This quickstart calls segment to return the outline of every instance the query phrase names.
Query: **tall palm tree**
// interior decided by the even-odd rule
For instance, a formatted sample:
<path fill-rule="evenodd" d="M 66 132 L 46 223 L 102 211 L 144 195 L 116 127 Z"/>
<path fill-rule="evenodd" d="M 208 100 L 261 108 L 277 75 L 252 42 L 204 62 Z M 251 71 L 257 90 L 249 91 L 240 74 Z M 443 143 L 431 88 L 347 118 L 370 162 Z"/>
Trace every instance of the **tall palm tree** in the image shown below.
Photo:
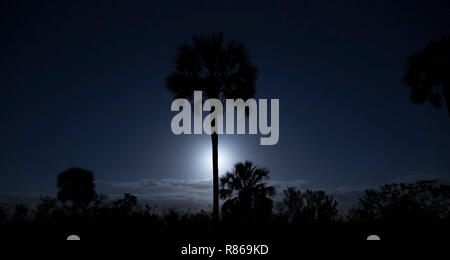
<path fill-rule="evenodd" d="M 186 42 L 181 45 L 177 51 L 175 62 L 175 70 L 168 75 L 166 79 L 166 88 L 174 94 L 176 98 L 181 98 L 192 99 L 194 90 L 203 91 L 203 96 L 210 99 L 234 99 L 241 98 L 245 100 L 253 97 L 255 93 L 255 82 L 258 76 L 258 71 L 252 62 L 248 51 L 242 43 L 236 41 L 232 41 L 226 44 L 221 33 L 214 33 L 210 35 L 194 35 L 191 43 Z M 216 228 L 218 224 L 219 212 L 219 193 L 218 150 L 218 136 L 216 132 L 211 135 L 212 145 L 213 181 L 213 220 Z M 214 120 L 211 124 L 215 125 Z"/>
<path fill-rule="evenodd" d="M 220 195 L 221 199 L 228 199 L 223 205 L 224 214 L 232 214 L 237 215 L 244 222 L 254 221 L 258 219 L 264 219 L 270 215 L 272 210 L 273 201 L 269 198 L 275 196 L 276 192 L 275 187 L 268 184 L 269 176 L 269 171 L 264 168 L 259 168 L 253 165 L 253 163 L 247 161 L 244 163 L 236 163 L 232 172 L 228 172 L 220 178 Z"/>
<path fill-rule="evenodd" d="M 407 86 L 411 89 L 411 98 L 414 103 L 423 103 L 428 100 L 436 107 L 439 108 L 442 106 L 442 98 L 445 98 L 449 115 L 450 118 L 450 38 L 445 36 L 439 41 L 430 43 L 422 50 L 418 53 L 410 57 L 408 63 L 407 70 L 403 80 Z"/>

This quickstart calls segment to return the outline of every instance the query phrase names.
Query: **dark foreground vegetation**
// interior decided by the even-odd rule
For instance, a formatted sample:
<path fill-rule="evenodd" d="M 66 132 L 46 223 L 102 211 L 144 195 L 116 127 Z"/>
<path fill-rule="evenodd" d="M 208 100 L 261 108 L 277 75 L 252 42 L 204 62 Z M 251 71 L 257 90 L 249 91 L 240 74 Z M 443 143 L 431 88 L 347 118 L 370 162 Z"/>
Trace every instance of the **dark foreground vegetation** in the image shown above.
<path fill-rule="evenodd" d="M 159 214 L 147 205 L 140 205 L 137 197 L 127 193 L 120 199 L 111 201 L 104 195 L 96 195 L 92 173 L 86 170 L 74 168 L 60 174 L 58 181 L 60 191 L 57 198 L 44 196 L 36 208 L 30 209 L 24 205 L 18 205 L 10 212 L 0 207 L 0 239 L 64 239 L 71 234 L 76 234 L 84 239 L 139 239 L 181 241 L 211 241 L 216 240 L 234 242 L 245 241 L 269 243 L 282 240 L 347 239 L 365 240 L 369 234 L 376 234 L 385 239 L 407 239 L 446 240 L 450 234 L 449 221 L 450 186 L 433 181 L 423 181 L 412 184 L 395 184 L 385 185 L 376 190 L 367 190 L 357 205 L 345 214 L 338 212 L 337 202 L 323 191 L 300 191 L 294 188 L 283 189 L 283 200 L 275 205 L 272 198 L 278 191 L 268 183 L 269 172 L 263 168 L 258 168 L 249 162 L 236 164 L 234 171 L 226 173 L 220 180 L 220 196 L 223 201 L 220 225 L 215 227 L 211 212 L 183 213 L 171 210 Z"/>

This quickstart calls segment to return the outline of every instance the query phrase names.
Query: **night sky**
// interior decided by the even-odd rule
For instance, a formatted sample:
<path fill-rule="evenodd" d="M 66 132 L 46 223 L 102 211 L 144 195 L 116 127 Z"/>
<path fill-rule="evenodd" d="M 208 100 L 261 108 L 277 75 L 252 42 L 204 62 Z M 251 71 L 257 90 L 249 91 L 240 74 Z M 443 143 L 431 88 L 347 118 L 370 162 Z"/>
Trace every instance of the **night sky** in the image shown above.
<path fill-rule="evenodd" d="M 212 179 L 210 136 L 174 136 L 170 129 L 170 122 L 175 113 L 170 111 L 172 96 L 164 87 L 165 78 L 172 69 L 177 46 L 197 33 L 223 32 L 226 39 L 244 42 L 261 74 L 257 82 L 257 98 L 280 98 L 280 142 L 274 146 L 259 146 L 259 136 L 219 136 L 220 169 L 222 174 L 238 161 L 250 160 L 269 169 L 273 180 L 288 182 L 305 182 L 316 188 L 345 187 L 372 185 L 413 178 L 450 178 L 450 122 L 446 109 L 436 110 L 430 105 L 415 105 L 410 102 L 408 89 L 401 83 L 408 56 L 417 52 L 428 43 L 450 33 L 450 1 L 387 1 L 383 0 L 309 1 L 9 1 L 1 0 L 0 5 L 0 193 L 55 193 L 57 174 L 73 166 L 91 169 L 99 183 L 136 183 L 142 181 L 169 179 L 173 181 Z"/>

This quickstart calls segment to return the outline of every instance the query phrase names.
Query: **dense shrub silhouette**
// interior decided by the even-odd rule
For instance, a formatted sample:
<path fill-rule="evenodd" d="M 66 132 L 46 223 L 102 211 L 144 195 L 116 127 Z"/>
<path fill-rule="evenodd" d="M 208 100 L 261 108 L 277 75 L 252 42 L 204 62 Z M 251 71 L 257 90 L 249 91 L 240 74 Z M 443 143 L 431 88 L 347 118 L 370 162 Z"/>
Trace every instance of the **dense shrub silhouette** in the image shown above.
<path fill-rule="evenodd" d="M 57 214 L 60 213 L 61 209 L 58 204 L 58 200 L 49 196 L 41 196 L 40 201 L 36 208 L 34 217 L 36 221 L 41 221 L 43 222 L 48 221 L 57 217 Z"/>
<path fill-rule="evenodd" d="M 28 222 L 29 218 L 29 208 L 23 204 L 19 204 L 15 206 L 14 212 L 12 216 L 12 222 L 15 224 L 24 224 Z"/>
<path fill-rule="evenodd" d="M 337 207 L 338 203 L 330 196 L 326 195 L 324 191 L 312 191 L 308 190 L 303 193 L 292 187 L 289 187 L 283 191 L 284 195 L 283 203 L 281 205 L 281 215 L 290 223 L 315 222 L 330 222 L 336 219 L 338 215 Z"/>
<path fill-rule="evenodd" d="M 131 215 L 137 211 L 138 207 L 138 200 L 136 196 L 129 194 L 125 193 L 123 198 L 112 202 L 111 205 L 112 209 L 115 213 L 120 215 L 123 216 L 127 216 Z"/>
<path fill-rule="evenodd" d="M 0 225 L 6 224 L 6 222 L 8 217 L 8 213 L 7 209 L 6 209 L 2 207 L 0 207 Z"/>
<path fill-rule="evenodd" d="M 440 184 L 436 181 L 420 181 L 413 184 L 391 184 L 382 186 L 379 190 L 366 190 L 364 197 L 360 199 L 359 204 L 350 211 L 349 218 L 353 221 L 363 222 L 367 223 L 393 221 L 405 222 L 406 221 L 435 221 L 449 217 L 450 195 L 450 186 L 445 184 Z"/>

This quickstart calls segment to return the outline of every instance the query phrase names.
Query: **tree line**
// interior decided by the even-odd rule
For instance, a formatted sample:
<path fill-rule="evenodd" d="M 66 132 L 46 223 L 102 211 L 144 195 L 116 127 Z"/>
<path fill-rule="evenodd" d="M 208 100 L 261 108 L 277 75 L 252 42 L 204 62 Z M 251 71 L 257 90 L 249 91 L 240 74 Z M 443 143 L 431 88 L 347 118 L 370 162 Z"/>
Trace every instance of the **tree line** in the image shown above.
<path fill-rule="evenodd" d="M 355 206 L 345 213 L 338 211 L 338 202 L 324 191 L 300 190 L 294 187 L 288 187 L 282 191 L 282 200 L 276 204 L 273 199 L 278 190 L 268 182 L 270 175 L 268 169 L 258 167 L 249 161 L 235 164 L 234 169 L 221 177 L 219 194 L 222 201 L 221 214 L 218 230 L 215 225 L 212 213 L 202 210 L 195 213 L 184 213 L 171 208 L 162 213 L 157 213 L 154 207 L 140 204 L 137 196 L 125 193 L 121 199 L 110 200 L 104 195 L 96 193 L 93 172 L 79 168 L 72 168 L 61 173 L 58 177 L 57 183 L 59 190 L 57 197 L 42 196 L 38 205 L 33 210 L 22 204 L 16 205 L 12 212 L 0 207 L 0 224 L 3 228 L 0 237 L 32 238 L 43 234 L 49 238 L 61 237 L 71 231 L 83 234 L 87 238 L 159 238 L 171 239 L 183 237 L 203 239 L 212 235 L 236 238 L 237 233 L 242 237 L 249 237 L 287 239 L 294 237 L 307 239 L 314 238 L 339 238 L 343 236 L 349 239 L 364 236 L 364 232 L 381 232 L 390 238 L 415 237 L 425 234 L 440 237 L 449 233 L 449 220 L 450 186 L 433 180 L 404 184 L 386 184 L 377 189 L 368 189 Z M 150 234 L 159 234 L 154 237 Z"/>

